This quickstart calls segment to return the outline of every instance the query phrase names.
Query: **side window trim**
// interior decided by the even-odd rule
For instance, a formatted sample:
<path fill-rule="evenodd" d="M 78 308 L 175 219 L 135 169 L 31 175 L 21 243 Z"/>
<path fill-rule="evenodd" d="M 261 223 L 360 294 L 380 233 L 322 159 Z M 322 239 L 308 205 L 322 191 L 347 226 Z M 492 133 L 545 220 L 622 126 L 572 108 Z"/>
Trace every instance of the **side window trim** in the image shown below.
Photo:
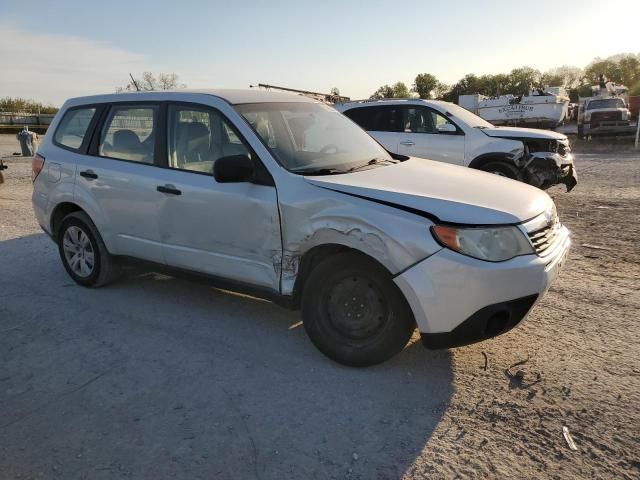
<path fill-rule="evenodd" d="M 102 114 L 104 108 L 104 104 L 83 104 L 85 105 L 80 105 L 66 109 L 52 136 L 52 143 L 58 147 L 79 154 L 87 154 L 87 151 L 94 134 L 96 126 Z M 56 136 L 62 124 L 62 120 L 71 112 L 77 110 L 87 110 L 90 109 L 96 109 L 86 131 L 81 144 L 77 149 L 62 144 L 56 140 Z"/>
<path fill-rule="evenodd" d="M 268 170 L 251 145 L 233 122 L 224 113 L 214 106 L 201 104 L 192 102 L 176 101 L 165 101 L 161 107 L 161 111 L 160 118 L 164 119 L 159 131 L 162 143 L 163 153 L 163 157 L 157 160 L 159 166 L 172 170 L 199 175 L 206 175 L 213 178 L 213 175 L 208 173 L 189 170 L 169 166 L 169 153 L 167 148 L 169 129 L 169 119 L 168 112 L 169 106 L 177 107 L 190 108 L 202 111 L 212 111 L 219 115 L 221 120 L 227 124 L 243 144 L 249 151 L 253 160 L 257 175 L 253 183 L 260 185 L 275 187 L 275 182 L 271 174 Z M 156 152 L 161 152 L 157 148 Z"/>

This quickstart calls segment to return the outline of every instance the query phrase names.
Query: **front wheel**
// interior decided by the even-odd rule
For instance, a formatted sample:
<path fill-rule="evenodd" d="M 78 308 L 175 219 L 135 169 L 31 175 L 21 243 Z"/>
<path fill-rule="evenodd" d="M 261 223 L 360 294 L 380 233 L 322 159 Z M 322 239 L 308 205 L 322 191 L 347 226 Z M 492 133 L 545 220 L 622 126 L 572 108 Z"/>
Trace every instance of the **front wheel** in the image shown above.
<path fill-rule="evenodd" d="M 490 161 L 482 166 L 480 170 L 490 173 L 516 180 L 520 180 L 519 173 L 518 169 L 514 165 L 501 161 Z"/>
<path fill-rule="evenodd" d="M 415 329 L 415 322 L 411 311 L 404 297 L 386 270 L 361 254 L 343 253 L 327 259 L 317 266 L 306 281 L 302 297 L 303 324 L 310 339 L 319 350 L 330 358 L 345 365 L 362 367 L 380 363 L 392 357 L 403 349 Z"/>

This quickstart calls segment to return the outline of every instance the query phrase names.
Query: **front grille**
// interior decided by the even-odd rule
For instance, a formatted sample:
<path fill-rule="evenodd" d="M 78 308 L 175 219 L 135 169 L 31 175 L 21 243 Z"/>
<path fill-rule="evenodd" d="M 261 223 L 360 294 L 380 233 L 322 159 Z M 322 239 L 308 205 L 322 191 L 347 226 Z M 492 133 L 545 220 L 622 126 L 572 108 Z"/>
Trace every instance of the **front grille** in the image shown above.
<path fill-rule="evenodd" d="M 529 239 L 532 243 L 537 254 L 543 256 L 554 244 L 558 235 L 561 226 L 556 215 L 554 218 L 545 226 L 534 231 L 528 232 Z"/>
<path fill-rule="evenodd" d="M 607 112 L 595 112 L 591 114 L 591 122 L 592 124 L 601 122 L 614 121 L 622 120 L 622 112 L 618 111 L 611 111 Z"/>

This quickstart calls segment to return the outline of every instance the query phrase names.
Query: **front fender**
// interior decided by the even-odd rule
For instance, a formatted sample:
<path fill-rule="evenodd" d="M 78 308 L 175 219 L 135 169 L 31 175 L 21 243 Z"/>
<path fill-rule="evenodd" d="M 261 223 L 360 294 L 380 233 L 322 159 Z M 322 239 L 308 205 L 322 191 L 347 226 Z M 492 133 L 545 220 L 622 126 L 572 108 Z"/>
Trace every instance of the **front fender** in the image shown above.
<path fill-rule="evenodd" d="M 307 252 L 316 247 L 324 245 L 341 245 L 361 252 L 375 259 L 394 275 L 441 249 L 428 231 L 433 222 L 416 215 L 362 199 L 344 196 L 345 200 L 339 199 L 344 195 L 336 194 L 336 200 L 320 200 L 303 208 L 296 206 L 282 206 L 283 250 L 281 280 L 281 289 L 283 294 L 292 294 L 301 259 Z M 311 214 L 305 216 L 305 210 Z"/>

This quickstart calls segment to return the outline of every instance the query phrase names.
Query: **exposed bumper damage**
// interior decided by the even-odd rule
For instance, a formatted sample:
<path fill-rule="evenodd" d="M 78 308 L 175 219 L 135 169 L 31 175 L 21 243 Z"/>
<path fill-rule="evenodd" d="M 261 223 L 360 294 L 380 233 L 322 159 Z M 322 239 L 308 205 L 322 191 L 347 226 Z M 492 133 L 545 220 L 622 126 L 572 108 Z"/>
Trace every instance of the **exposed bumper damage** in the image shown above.
<path fill-rule="evenodd" d="M 521 180 L 537 188 L 546 189 L 557 184 L 564 184 L 568 193 L 577 185 L 577 174 L 568 139 L 558 140 L 552 140 L 532 138 L 519 138 L 524 147 L 519 156 L 512 158 L 520 170 Z"/>
<path fill-rule="evenodd" d="M 565 184 L 567 192 L 571 191 L 577 184 L 577 173 L 573 161 L 573 156 L 569 154 L 563 156 L 558 153 L 550 152 L 536 152 L 529 154 L 528 158 L 524 156 L 524 163 L 521 169 L 524 181 L 541 189 L 545 189 L 560 183 Z"/>

